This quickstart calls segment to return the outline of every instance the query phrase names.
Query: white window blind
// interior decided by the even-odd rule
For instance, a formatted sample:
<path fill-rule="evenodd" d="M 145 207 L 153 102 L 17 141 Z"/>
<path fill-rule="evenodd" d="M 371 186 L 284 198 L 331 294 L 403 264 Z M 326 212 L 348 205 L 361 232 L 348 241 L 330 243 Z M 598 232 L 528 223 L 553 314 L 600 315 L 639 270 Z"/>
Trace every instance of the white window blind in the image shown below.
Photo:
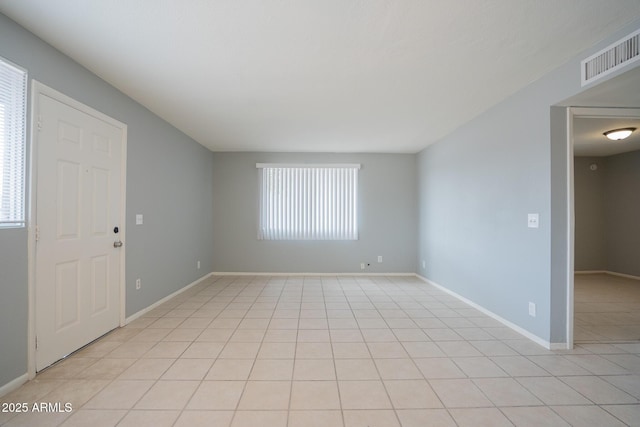
<path fill-rule="evenodd" d="M 0 58 L 0 227 L 19 227 L 25 225 L 25 155 L 26 97 L 27 73 Z"/>
<path fill-rule="evenodd" d="M 288 165 L 256 164 L 260 171 L 260 181 L 259 222 L 258 239 L 266 240 L 358 240 L 357 209 L 358 172 L 360 165 L 355 164 L 343 165 Z"/>

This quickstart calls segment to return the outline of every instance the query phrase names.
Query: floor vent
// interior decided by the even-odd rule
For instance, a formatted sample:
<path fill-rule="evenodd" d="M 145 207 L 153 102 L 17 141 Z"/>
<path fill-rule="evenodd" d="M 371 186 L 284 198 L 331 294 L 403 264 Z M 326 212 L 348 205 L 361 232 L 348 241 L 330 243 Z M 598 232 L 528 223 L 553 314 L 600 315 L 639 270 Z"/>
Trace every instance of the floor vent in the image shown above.
<path fill-rule="evenodd" d="M 591 83 L 640 59 L 640 29 L 589 57 L 582 61 L 581 66 L 581 84 L 584 86 Z"/>

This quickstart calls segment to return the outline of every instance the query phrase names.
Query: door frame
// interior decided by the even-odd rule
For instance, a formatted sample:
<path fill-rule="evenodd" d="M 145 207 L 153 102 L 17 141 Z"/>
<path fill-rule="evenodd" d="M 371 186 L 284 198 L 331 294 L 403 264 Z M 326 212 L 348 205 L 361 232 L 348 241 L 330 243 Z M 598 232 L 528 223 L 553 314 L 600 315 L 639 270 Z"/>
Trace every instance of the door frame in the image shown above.
<path fill-rule="evenodd" d="M 121 240 L 126 242 L 126 170 L 127 148 L 127 125 L 68 96 L 33 79 L 31 83 L 31 108 L 29 129 L 30 133 L 30 150 L 28 164 L 29 175 L 28 196 L 29 206 L 27 210 L 28 244 L 28 362 L 27 371 L 29 380 L 36 376 L 36 240 L 37 196 L 38 150 L 39 105 L 38 100 L 40 95 L 46 96 L 105 122 L 118 128 L 122 131 L 121 181 L 120 218 L 120 232 Z M 126 243 L 119 252 L 120 259 L 119 290 L 120 294 L 119 303 L 119 324 L 122 328 L 125 324 L 126 290 L 125 270 L 126 248 Z"/>
<path fill-rule="evenodd" d="M 567 182 L 568 186 L 567 199 L 567 265 L 566 290 L 567 294 L 566 321 L 566 330 L 567 348 L 572 349 L 574 345 L 574 305 L 575 243 L 575 204 L 574 195 L 575 191 L 574 186 L 574 144 L 573 123 L 575 118 L 617 118 L 640 117 L 640 109 L 636 108 L 620 107 L 567 107 L 567 137 L 566 141 L 567 147 Z"/>

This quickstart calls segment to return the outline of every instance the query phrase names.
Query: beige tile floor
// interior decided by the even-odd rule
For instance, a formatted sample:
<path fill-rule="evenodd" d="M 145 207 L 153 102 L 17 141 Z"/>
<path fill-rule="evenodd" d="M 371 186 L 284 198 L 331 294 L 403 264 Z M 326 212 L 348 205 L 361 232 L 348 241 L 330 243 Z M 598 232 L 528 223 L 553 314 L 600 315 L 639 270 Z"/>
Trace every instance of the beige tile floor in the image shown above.
<path fill-rule="evenodd" d="M 576 342 L 593 342 L 608 343 L 632 341 L 640 343 L 640 281 L 617 276 L 602 274 L 576 274 L 574 281 L 574 338 Z"/>
<path fill-rule="evenodd" d="M 0 414 L 1 426 L 180 426 L 286 427 L 565 426 L 609 426 L 640 425 L 640 343 L 584 343 L 569 351 L 548 351 L 452 297 L 412 277 L 216 277 L 201 283 L 123 328 L 113 332 L 43 372 L 1 401 L 6 402 L 71 402 L 72 413 Z"/>

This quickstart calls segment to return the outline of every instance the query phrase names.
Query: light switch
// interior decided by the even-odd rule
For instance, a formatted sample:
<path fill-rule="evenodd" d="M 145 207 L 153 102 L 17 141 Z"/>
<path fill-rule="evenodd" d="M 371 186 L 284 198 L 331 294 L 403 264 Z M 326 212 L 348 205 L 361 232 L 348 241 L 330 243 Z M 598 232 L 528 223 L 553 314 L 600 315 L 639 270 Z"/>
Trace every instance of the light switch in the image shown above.
<path fill-rule="evenodd" d="M 136 214 L 136 225 L 142 225 L 143 223 L 143 215 L 141 214 Z"/>
<path fill-rule="evenodd" d="M 528 214 L 528 227 L 531 228 L 539 228 L 539 214 L 535 213 L 531 213 L 533 214 Z"/>

